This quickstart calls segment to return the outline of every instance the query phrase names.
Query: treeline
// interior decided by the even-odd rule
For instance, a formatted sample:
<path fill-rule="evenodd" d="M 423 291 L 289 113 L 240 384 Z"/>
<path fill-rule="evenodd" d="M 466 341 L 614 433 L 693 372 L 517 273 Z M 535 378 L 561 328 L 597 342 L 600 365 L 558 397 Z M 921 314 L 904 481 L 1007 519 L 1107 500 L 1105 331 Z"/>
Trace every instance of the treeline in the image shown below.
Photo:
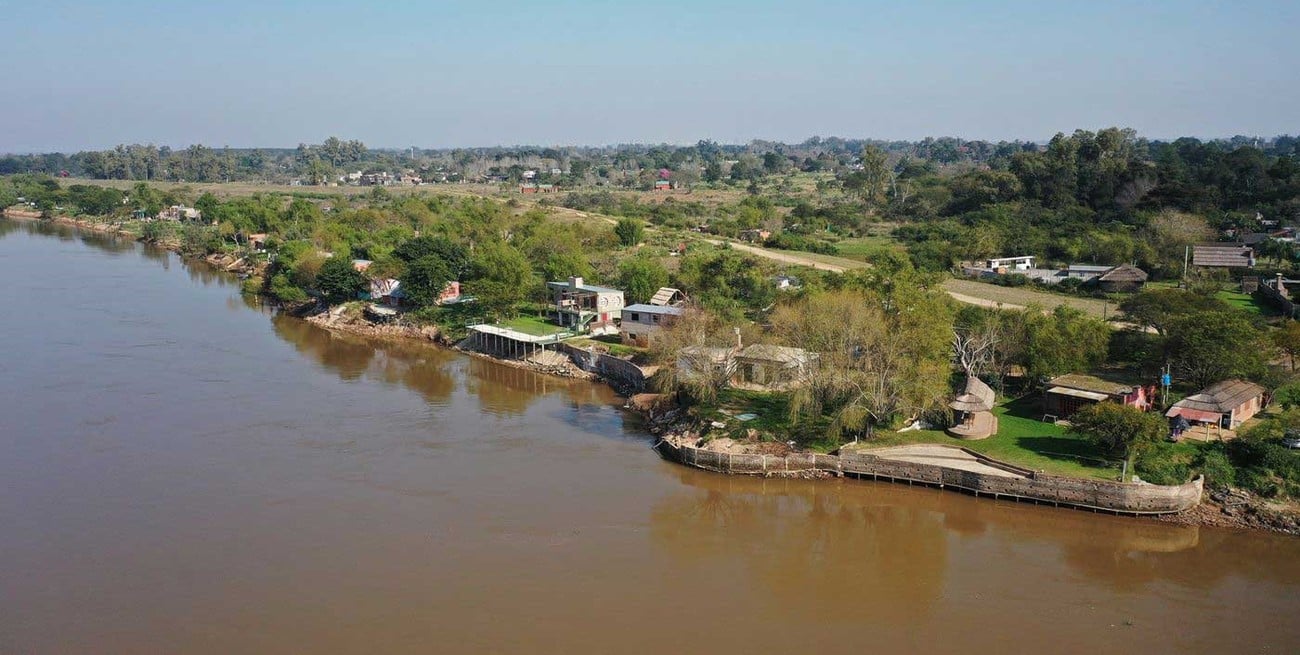
<path fill-rule="evenodd" d="M 1185 244 L 1216 240 L 1223 230 L 1233 229 L 1240 233 L 1264 229 L 1256 217 L 1290 223 L 1300 218 L 1300 167 L 1293 138 L 1279 138 L 1266 148 L 1228 142 L 1203 142 L 1187 138 L 1164 144 L 1140 139 L 1131 131 L 1113 128 L 1094 133 L 1085 131 L 1054 137 L 1045 149 L 1019 152 L 981 168 L 947 176 L 911 171 L 905 161 L 891 168 L 882 156 L 864 153 L 865 168 L 841 180 L 872 219 L 900 222 L 896 235 L 905 242 L 917 266 L 934 270 L 951 269 L 957 262 L 1007 254 L 1026 254 L 1057 262 L 1136 263 L 1159 276 L 1177 272 Z M 863 226 L 832 223 L 832 230 L 852 231 Z"/>
<path fill-rule="evenodd" d="M 222 253 L 248 255 L 250 234 L 267 235 L 271 262 L 259 288 L 283 301 L 296 302 L 315 297 L 344 298 L 349 285 L 360 285 L 357 277 L 341 271 L 339 262 L 371 260 L 368 277 L 400 279 L 417 306 L 430 306 L 447 280 L 464 282 L 467 293 L 477 296 L 479 311 L 507 318 L 547 299 L 543 282 L 575 276 L 626 289 L 629 302 L 645 302 L 663 285 L 689 289 L 699 304 L 733 320 L 755 315 L 776 300 L 775 265 L 729 249 L 698 243 L 676 256 L 678 241 L 667 234 L 643 232 L 640 221 L 632 221 L 630 231 L 594 222 L 556 221 L 544 207 L 520 212 L 514 206 L 489 199 L 417 194 L 393 195 L 381 186 L 361 196 L 325 195 L 315 198 L 270 193 L 227 198 L 175 189 L 165 192 L 142 182 L 125 191 L 88 185 L 64 185 L 49 177 L 25 175 L 0 178 L 0 202 L 9 207 L 21 197 L 53 215 L 84 215 L 135 226 L 149 240 L 177 242 L 181 249 L 195 255 Z M 190 204 L 202 212 L 201 222 L 151 220 L 165 205 Z M 820 275 L 808 273 L 806 284 L 819 285 Z M 140 211 L 145 219 L 133 222 Z"/>
<path fill-rule="evenodd" d="M 1183 174 L 1167 152 L 1208 172 L 1224 157 L 1228 168 L 1249 168 L 1260 163 L 1227 156 L 1248 149 L 1265 158 L 1295 156 L 1300 143 L 1290 135 L 1266 139 L 1242 137 L 1210 141 L 1191 139 L 1163 142 L 1139 138 L 1130 131 L 1104 130 L 1088 139 L 1058 136 L 1045 150 L 1051 155 L 1040 162 L 1022 155 L 1046 152 L 1039 144 L 1023 141 L 994 142 L 943 137 L 911 141 L 893 141 L 813 137 L 797 144 L 755 140 L 747 144 L 721 144 L 706 140 L 687 146 L 633 144 L 602 147 L 552 147 L 530 146 L 484 148 L 371 150 L 359 141 L 331 137 L 316 145 L 300 144 L 296 149 L 215 147 L 198 144 L 176 150 L 163 146 L 124 144 L 106 151 L 0 156 L 0 174 L 37 173 L 109 179 L 192 181 L 251 181 L 320 183 L 346 172 L 415 172 L 430 181 L 491 180 L 518 183 L 529 170 L 536 172 L 535 180 L 574 187 L 605 184 L 625 188 L 647 188 L 665 175 L 679 186 L 700 183 L 753 184 L 760 180 L 797 171 L 841 175 L 848 189 L 874 185 L 864 152 L 878 153 L 889 161 L 891 182 L 946 170 L 972 168 L 1015 171 L 1029 186 L 1028 195 L 1042 197 L 1049 206 L 1058 206 L 1065 198 L 1083 196 L 1098 204 L 1112 203 L 1123 189 L 1108 187 L 1116 165 L 1131 159 L 1171 165 L 1164 170 L 1170 180 Z M 1090 170 L 1068 171 L 1073 147 L 1098 164 Z M 1145 176 L 1135 175 L 1122 182 L 1136 182 L 1127 195 L 1145 195 Z M 1207 181 L 1193 172 L 1184 181 L 1195 186 Z"/>

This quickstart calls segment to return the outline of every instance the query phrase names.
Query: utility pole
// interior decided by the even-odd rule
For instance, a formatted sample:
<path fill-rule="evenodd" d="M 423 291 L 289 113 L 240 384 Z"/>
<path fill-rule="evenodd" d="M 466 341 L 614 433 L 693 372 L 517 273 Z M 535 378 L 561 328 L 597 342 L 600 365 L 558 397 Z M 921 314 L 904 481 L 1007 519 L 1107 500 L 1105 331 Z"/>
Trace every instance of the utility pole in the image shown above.
<path fill-rule="evenodd" d="M 1183 288 L 1186 288 L 1186 281 L 1188 269 L 1188 262 L 1190 250 L 1190 245 L 1185 246 L 1184 262 L 1182 280 L 1182 284 Z"/>

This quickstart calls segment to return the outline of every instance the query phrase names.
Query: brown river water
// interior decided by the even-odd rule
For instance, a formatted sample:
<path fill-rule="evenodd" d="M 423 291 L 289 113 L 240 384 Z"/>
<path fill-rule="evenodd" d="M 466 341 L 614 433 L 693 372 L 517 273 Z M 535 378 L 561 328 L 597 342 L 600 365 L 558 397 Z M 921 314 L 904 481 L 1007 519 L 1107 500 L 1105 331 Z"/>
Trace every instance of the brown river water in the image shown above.
<path fill-rule="evenodd" d="M 0 220 L 0 485 L 0 653 L 804 653 L 1128 653 L 1300 653 L 1300 538 L 1193 527 L 979 499 L 936 490 L 857 481 L 790 481 L 722 477 L 665 463 L 649 448 L 651 439 L 602 385 L 554 379 L 419 344 L 384 343 L 328 333 L 240 296 L 236 280 L 131 242 Z"/>

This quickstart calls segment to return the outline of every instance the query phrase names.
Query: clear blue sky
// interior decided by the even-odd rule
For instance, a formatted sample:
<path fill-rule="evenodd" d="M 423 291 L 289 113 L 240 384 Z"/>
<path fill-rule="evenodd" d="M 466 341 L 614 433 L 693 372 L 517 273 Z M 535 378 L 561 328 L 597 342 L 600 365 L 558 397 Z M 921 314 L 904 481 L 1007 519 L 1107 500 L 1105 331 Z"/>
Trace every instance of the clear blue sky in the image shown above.
<path fill-rule="evenodd" d="M 1153 137 L 1259 135 L 1300 132 L 1300 2 L 930 2 L 606 1 L 550 0 L 481 2 L 174 0 L 0 0 L 4 29 L 0 36 L 0 153 L 98 148 L 133 142 L 173 145 L 290 146 L 336 136 L 361 139 L 373 147 L 722 141 L 801 140 L 811 135 L 913 139 L 928 136 L 1044 140 L 1058 131 L 1120 125 Z"/>

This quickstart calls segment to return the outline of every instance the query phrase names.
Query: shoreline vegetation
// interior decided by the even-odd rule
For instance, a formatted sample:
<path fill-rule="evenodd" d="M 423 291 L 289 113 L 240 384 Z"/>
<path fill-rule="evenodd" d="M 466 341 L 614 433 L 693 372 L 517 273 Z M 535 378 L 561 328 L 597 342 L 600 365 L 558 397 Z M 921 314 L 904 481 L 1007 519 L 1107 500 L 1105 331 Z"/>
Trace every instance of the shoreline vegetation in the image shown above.
<path fill-rule="evenodd" d="M 384 340 L 410 341 L 450 349 L 505 365 L 551 375 L 601 382 L 601 377 L 571 364 L 561 367 L 539 365 L 529 361 L 501 358 L 461 347 L 435 326 L 379 323 L 367 319 L 354 303 L 321 310 L 315 302 L 290 306 L 269 297 L 282 309 L 324 329 Z M 1300 535 L 1300 517 L 1292 507 L 1235 490 L 1207 490 L 1199 504 L 1183 511 L 1146 514 L 1147 518 L 1171 523 L 1265 530 Z M 773 456 L 815 451 L 799 450 L 780 443 L 736 444 L 725 438 L 706 443 L 696 435 L 718 424 L 675 409 L 664 413 L 663 408 L 672 404 L 672 397 L 664 394 L 640 393 L 622 386 L 610 384 L 627 399 L 624 408 L 641 415 L 647 420 L 649 432 L 661 443 L 674 443 L 680 446 L 693 442 L 719 453 L 767 453 Z M 65 216 L 43 217 L 37 212 L 5 209 L 4 217 L 21 221 L 43 221 L 87 231 L 144 241 L 142 236 L 115 223 Z M 210 257 L 192 258 L 234 274 L 251 276 L 259 272 L 252 268 L 241 268 L 236 261 Z M 764 476 L 826 477 L 826 473 L 763 471 Z M 160 241 L 154 245 L 185 255 L 179 243 Z M 664 456 L 684 465 L 691 465 L 682 459 Z M 886 441 L 876 447 L 887 449 L 890 442 Z M 871 449 L 856 451 L 870 453 Z"/>
<path fill-rule="evenodd" d="M 1292 312 L 1282 280 L 1300 267 L 1300 250 L 1291 245 L 1300 194 L 1300 139 L 1155 142 L 1122 128 L 1055 136 L 1048 145 L 940 139 L 909 143 L 812 138 L 804 143 L 587 148 L 370 151 L 359 142 L 334 139 L 292 151 L 173 151 L 133 145 L 96 153 L 1 158 L 0 205 L 85 229 L 127 235 L 243 276 L 243 288 L 329 329 L 503 354 L 510 364 L 564 376 L 619 378 L 620 393 L 655 390 L 679 403 L 684 430 L 697 431 L 708 448 L 831 454 L 850 444 L 922 449 L 960 444 L 973 454 L 1049 475 L 1110 482 L 1179 486 L 1202 475 L 1211 498 L 1241 490 L 1258 496 L 1249 506 L 1280 506 L 1300 497 L 1300 458 L 1284 437 L 1300 429 L 1300 325 L 1269 305 Z M 1216 435 L 1197 425 L 1175 444 L 1164 437 L 1184 433 L 1162 414 L 1213 385 L 1230 383 L 1262 390 L 1246 415 L 1226 412 Z M 1183 264 L 1190 246 L 1216 242 L 1221 261 L 1260 263 L 1254 270 Z M 1112 396 L 1082 388 L 1072 396 L 1052 392 L 1065 377 L 1128 391 Z M 616 310 L 657 303 L 672 309 L 597 311 L 597 296 Z M 1258 294 L 1249 287 L 1238 275 L 1263 277 Z"/>

